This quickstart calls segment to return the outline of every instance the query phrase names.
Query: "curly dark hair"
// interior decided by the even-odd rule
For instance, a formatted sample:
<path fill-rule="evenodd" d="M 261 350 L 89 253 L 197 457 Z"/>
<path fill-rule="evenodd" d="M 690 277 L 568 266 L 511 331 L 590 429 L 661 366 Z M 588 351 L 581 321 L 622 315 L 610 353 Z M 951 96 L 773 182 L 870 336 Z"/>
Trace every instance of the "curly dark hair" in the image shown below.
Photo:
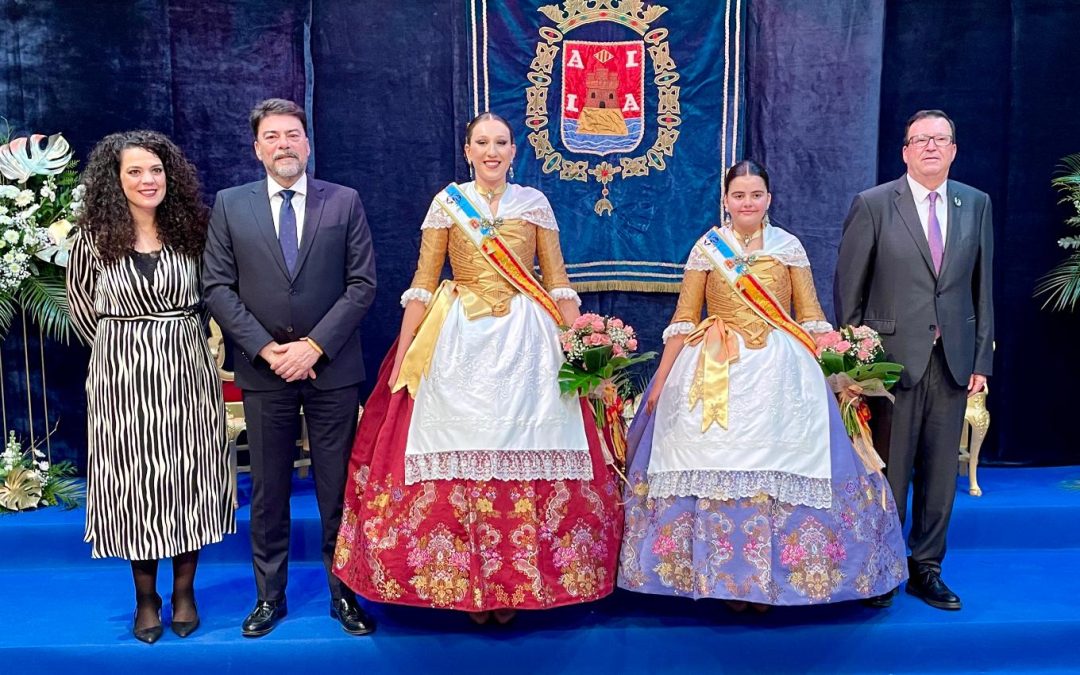
<path fill-rule="evenodd" d="M 123 149 L 138 147 L 152 153 L 162 161 L 166 179 L 166 194 L 156 213 L 158 235 L 164 245 L 177 252 L 196 257 L 201 255 L 206 241 L 209 211 L 201 197 L 196 169 L 184 156 L 181 150 L 163 134 L 146 129 L 111 134 L 102 139 L 91 152 L 82 180 L 86 189 L 82 214 L 78 220 L 79 226 L 90 233 L 102 259 L 111 262 L 129 255 L 135 244 L 134 220 L 120 182 L 120 166 Z"/>

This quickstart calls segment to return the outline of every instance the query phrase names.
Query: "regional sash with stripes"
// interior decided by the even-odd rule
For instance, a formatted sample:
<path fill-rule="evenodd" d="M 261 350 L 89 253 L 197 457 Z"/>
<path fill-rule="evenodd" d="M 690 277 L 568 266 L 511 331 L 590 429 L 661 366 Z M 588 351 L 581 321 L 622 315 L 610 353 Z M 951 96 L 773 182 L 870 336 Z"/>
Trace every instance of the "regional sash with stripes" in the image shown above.
<path fill-rule="evenodd" d="M 534 301 L 559 325 L 563 325 L 563 318 L 555 301 L 514 253 L 499 236 L 497 229 L 490 219 L 485 218 L 456 183 L 451 183 L 436 196 L 435 200 L 450 217 L 456 226 L 476 248 L 496 272 L 521 293 Z"/>
<path fill-rule="evenodd" d="M 790 335 L 802 344 L 816 359 L 817 349 L 815 340 L 803 327 L 792 318 L 768 289 L 753 274 L 747 261 L 739 257 L 722 236 L 718 228 L 713 227 L 695 246 L 736 292 L 740 299 L 771 326 Z"/>

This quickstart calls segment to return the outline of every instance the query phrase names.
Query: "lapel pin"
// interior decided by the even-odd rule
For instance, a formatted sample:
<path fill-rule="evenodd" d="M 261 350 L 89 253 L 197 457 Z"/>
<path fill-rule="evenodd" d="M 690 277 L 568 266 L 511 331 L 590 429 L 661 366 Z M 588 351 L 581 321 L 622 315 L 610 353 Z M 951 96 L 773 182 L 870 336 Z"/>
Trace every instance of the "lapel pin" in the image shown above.
<path fill-rule="evenodd" d="M 962 204 L 961 200 L 958 196 L 954 196 L 954 202 L 955 206 L 960 207 Z"/>

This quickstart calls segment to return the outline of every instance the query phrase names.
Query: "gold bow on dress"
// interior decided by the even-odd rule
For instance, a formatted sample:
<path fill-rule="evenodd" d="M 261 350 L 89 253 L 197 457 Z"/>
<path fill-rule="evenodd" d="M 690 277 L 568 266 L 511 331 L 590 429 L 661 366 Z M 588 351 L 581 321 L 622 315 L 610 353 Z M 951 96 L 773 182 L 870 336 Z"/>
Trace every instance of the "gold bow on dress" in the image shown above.
<path fill-rule="evenodd" d="M 702 434 L 715 422 L 727 430 L 729 421 L 729 365 L 739 359 L 739 345 L 735 333 L 727 327 L 722 319 L 714 315 L 700 322 L 686 338 L 686 345 L 695 346 L 703 342 L 689 394 L 689 404 L 691 411 L 700 400 L 703 404 L 702 427 Z"/>
<path fill-rule="evenodd" d="M 431 360 L 434 353 L 436 343 L 455 296 L 456 284 L 449 280 L 444 280 L 436 291 L 429 304 L 403 359 L 397 379 L 392 388 L 393 394 L 405 387 L 414 399 L 418 390 L 421 379 L 429 373 Z"/>

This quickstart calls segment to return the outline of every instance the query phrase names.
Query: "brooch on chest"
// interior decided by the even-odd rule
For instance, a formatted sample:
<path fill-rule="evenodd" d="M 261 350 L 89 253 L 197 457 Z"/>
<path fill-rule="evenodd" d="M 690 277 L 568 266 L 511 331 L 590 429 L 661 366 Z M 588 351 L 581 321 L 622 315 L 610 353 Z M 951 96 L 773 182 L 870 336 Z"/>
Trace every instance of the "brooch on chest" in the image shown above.
<path fill-rule="evenodd" d="M 744 268 L 751 266 L 759 260 L 759 256 L 755 253 L 744 255 L 738 255 L 734 256 L 734 260 L 737 265 Z M 743 269 L 739 271 L 745 272 L 747 270 Z"/>
<path fill-rule="evenodd" d="M 478 231 L 484 237 L 491 237 L 497 235 L 499 228 L 503 225 L 504 221 L 500 216 L 494 219 L 480 218 L 473 218 L 469 220 L 470 227 Z"/>

